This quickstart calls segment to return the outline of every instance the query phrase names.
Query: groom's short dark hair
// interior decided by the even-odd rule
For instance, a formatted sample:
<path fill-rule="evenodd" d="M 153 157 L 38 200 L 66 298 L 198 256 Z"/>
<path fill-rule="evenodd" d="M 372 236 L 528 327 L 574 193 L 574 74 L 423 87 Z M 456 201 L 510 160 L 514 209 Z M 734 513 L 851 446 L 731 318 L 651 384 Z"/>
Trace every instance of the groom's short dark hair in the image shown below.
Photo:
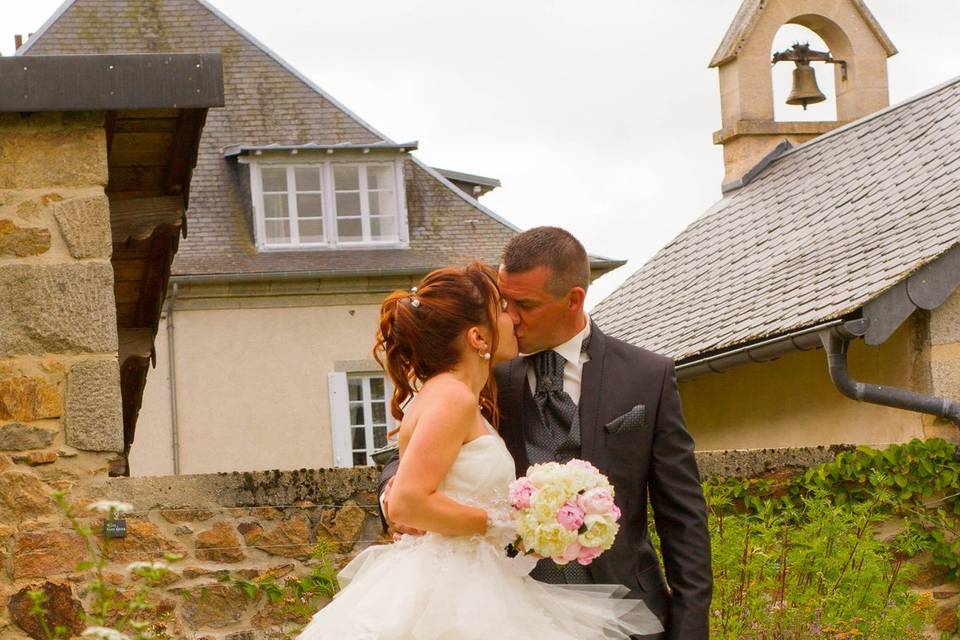
<path fill-rule="evenodd" d="M 582 244 L 569 232 L 559 227 L 541 226 L 519 233 L 508 242 L 503 251 L 501 266 L 509 273 L 523 273 L 540 266 L 549 267 L 553 276 L 547 281 L 547 291 L 557 297 L 565 295 L 571 288 L 579 287 L 587 291 L 590 281 L 590 268 L 588 256 Z"/>

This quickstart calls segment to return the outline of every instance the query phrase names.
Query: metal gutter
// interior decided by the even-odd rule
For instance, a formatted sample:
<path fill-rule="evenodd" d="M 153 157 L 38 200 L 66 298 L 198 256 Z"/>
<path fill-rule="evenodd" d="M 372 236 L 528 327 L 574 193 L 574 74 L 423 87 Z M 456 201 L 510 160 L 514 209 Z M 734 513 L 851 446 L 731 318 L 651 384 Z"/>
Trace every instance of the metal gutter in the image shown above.
<path fill-rule="evenodd" d="M 178 416 L 176 387 L 174 329 L 174 306 L 178 293 L 178 283 L 172 283 L 167 306 L 167 324 L 168 358 L 171 422 L 172 451 L 173 475 L 180 475 L 180 448 L 178 426 Z"/>
<path fill-rule="evenodd" d="M 170 279 L 170 284 L 209 284 L 274 281 L 287 281 L 322 279 L 342 279 L 360 277 L 386 277 L 424 275 L 430 272 L 434 268 L 428 267 L 410 267 L 404 268 L 361 270 L 352 270 L 336 269 L 282 272 L 225 273 L 213 274 L 173 275 Z"/>
<path fill-rule="evenodd" d="M 728 351 L 681 363 L 676 366 L 678 380 L 689 380 L 708 373 L 722 373 L 742 364 L 765 362 L 795 351 L 807 351 L 819 348 L 821 332 L 839 330 L 845 322 L 841 319 L 833 320 L 787 334 Z"/>
<path fill-rule="evenodd" d="M 933 415 L 949 420 L 960 428 L 960 402 L 955 400 L 926 395 L 899 388 L 860 382 L 851 378 L 848 371 L 847 358 L 848 349 L 851 338 L 824 332 L 821 336 L 822 343 L 827 355 L 830 376 L 835 386 L 843 395 L 861 402 L 865 402 Z"/>

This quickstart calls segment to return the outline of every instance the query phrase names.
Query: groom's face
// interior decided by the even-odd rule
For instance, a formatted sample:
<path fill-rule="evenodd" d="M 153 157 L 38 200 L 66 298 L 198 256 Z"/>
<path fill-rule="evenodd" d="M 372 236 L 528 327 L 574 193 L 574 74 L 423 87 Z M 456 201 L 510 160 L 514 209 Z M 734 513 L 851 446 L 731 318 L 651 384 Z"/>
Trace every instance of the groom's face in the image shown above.
<path fill-rule="evenodd" d="M 511 273 L 500 267 L 498 281 L 501 294 L 508 302 L 507 309 L 513 320 L 520 353 L 531 353 L 555 347 L 569 339 L 568 333 L 572 318 L 576 316 L 576 310 L 571 308 L 569 296 L 558 298 L 549 292 L 546 287 L 552 273 L 548 266 L 539 266 L 525 272 Z"/>

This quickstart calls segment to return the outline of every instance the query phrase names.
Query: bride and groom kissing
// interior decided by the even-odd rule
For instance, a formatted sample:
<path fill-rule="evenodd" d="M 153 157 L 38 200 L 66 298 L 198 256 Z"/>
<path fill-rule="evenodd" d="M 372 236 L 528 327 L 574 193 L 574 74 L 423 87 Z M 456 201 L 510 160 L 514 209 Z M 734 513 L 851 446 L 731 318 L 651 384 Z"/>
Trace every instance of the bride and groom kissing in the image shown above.
<path fill-rule="evenodd" d="M 395 291 L 383 303 L 375 353 L 395 384 L 391 409 L 399 424 L 400 454 L 384 467 L 379 488 L 384 520 L 397 535 L 395 544 L 369 547 L 339 574 L 345 588 L 311 620 L 299 639 L 342 638 L 373 640 L 442 640 L 636 638 L 682 640 L 707 639 L 712 583 L 706 513 L 692 441 L 683 421 L 673 361 L 605 335 L 582 309 L 590 277 L 589 259 L 579 240 L 557 227 L 539 227 L 516 235 L 504 249 L 499 272 L 479 264 L 435 270 L 410 291 Z M 621 526 L 612 547 L 586 566 L 576 562 L 559 565 L 549 559 L 509 558 L 504 543 L 517 537 L 506 488 L 532 464 L 583 459 L 599 469 L 614 487 Z M 664 574 L 647 531 L 648 498 L 660 542 Z"/>

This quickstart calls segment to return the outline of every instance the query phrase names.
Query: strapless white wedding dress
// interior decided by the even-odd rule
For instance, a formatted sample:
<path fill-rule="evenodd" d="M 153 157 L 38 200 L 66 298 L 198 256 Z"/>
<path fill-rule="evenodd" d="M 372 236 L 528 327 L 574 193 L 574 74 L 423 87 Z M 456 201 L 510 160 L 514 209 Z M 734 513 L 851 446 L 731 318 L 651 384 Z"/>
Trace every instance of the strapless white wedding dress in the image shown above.
<path fill-rule="evenodd" d="M 495 544 L 481 536 L 452 537 L 431 533 L 421 536 L 404 535 L 397 543 L 368 547 L 338 574 L 343 588 L 330 603 L 317 612 L 297 640 L 608 640 L 661 631 L 663 627 L 641 600 L 621 598 L 628 589 L 612 585 L 551 585 L 540 583 L 527 575 L 533 566 L 530 558 L 509 558 Z M 515 479 L 514 462 L 500 436 L 487 424 L 490 433 L 465 444 L 438 490 L 458 501 L 480 507 L 501 509 L 507 504 L 509 483 Z"/>

